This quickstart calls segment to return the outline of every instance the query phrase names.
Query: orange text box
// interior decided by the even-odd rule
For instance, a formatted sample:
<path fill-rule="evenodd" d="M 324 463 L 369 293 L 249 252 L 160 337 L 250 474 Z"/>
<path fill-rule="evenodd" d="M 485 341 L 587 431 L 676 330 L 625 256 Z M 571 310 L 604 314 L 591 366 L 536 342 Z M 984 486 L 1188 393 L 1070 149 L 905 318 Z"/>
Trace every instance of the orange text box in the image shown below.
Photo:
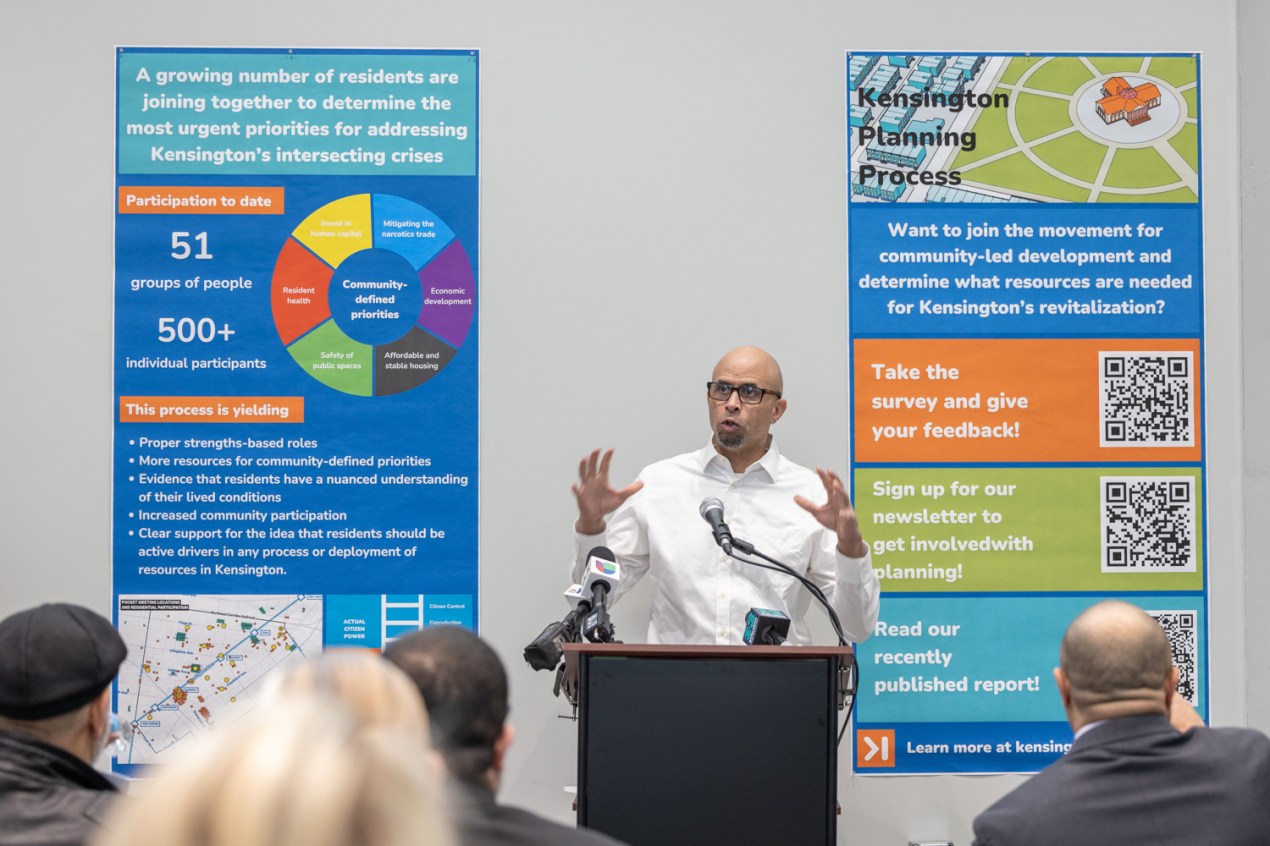
<path fill-rule="evenodd" d="M 118 190 L 118 213 L 124 214 L 284 214 L 284 188 L 278 187 L 205 186 L 121 186 Z"/>
<path fill-rule="evenodd" d="M 121 396 L 120 401 L 120 422 L 173 423 L 300 423 L 304 420 L 304 397 L 196 396 Z"/>
<path fill-rule="evenodd" d="M 1195 339 L 1043 339 L 931 340 L 870 339 L 854 341 L 854 441 L 857 462 L 946 463 L 1092 461 L 1198 461 L 1201 456 L 1199 429 L 1199 342 Z M 1118 411 L 1110 418 L 1103 417 L 1103 364 L 1100 353 L 1140 357 L 1154 352 L 1190 369 L 1181 376 L 1147 380 L 1136 390 L 1125 389 L 1126 378 L 1108 380 L 1113 387 L 1107 407 Z M 1161 417 L 1185 422 L 1184 433 L 1165 433 L 1144 441 L 1114 441 L 1119 414 L 1127 414 L 1129 433 L 1153 425 Z"/>

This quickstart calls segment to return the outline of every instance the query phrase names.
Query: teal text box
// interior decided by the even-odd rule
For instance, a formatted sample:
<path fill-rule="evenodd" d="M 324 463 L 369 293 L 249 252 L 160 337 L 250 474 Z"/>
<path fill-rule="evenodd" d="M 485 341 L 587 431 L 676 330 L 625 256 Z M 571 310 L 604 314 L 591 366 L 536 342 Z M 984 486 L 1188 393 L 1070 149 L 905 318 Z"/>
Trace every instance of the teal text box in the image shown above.
<path fill-rule="evenodd" d="M 1067 625 L 1085 609 L 1108 596 L 1012 597 L 968 597 L 884 596 L 879 621 L 872 637 L 856 646 L 861 678 L 857 702 L 859 722 L 875 725 L 914 722 L 1052 722 L 1066 719 L 1052 673 L 1058 665 L 1059 646 Z M 1191 654 L 1176 657 L 1179 666 L 1189 664 L 1189 690 L 1200 713 L 1206 712 L 1206 617 L 1201 596 L 1152 595 L 1123 598 L 1153 613 L 1191 613 Z"/>
<path fill-rule="evenodd" d="M 118 172 L 125 174 L 170 174 L 475 175 L 477 166 L 478 57 L 474 51 L 223 51 L 126 48 L 118 56 Z"/>

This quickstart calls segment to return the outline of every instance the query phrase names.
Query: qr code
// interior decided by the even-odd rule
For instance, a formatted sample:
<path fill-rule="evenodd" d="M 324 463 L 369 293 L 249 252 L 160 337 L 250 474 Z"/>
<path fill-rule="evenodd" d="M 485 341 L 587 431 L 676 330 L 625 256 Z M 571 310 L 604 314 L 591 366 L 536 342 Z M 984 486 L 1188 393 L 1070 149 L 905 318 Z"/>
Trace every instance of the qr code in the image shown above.
<path fill-rule="evenodd" d="M 1100 352 L 1100 445 L 1104 447 L 1189 447 L 1194 445 L 1193 354 L 1189 351 L 1163 352 Z"/>
<path fill-rule="evenodd" d="M 1188 476 L 1147 476 L 1143 477 L 1101 477 L 1101 571 L 1105 573 L 1136 571 L 1194 572 L 1196 568 L 1195 532 L 1196 518 L 1196 478 Z"/>
<path fill-rule="evenodd" d="M 1146 609 L 1146 613 L 1153 617 L 1165 631 L 1171 646 L 1174 664 L 1179 669 L 1178 693 L 1190 703 L 1196 706 L 1197 666 L 1197 613 L 1189 610 L 1154 610 Z"/>

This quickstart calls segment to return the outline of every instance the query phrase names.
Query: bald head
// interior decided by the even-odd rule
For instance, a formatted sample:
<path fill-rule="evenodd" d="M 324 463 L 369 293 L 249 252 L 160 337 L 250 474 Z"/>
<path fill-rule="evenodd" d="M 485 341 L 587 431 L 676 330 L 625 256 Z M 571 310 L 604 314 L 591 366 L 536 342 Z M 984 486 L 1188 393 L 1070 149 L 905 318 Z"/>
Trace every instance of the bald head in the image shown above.
<path fill-rule="evenodd" d="M 739 390 L 733 390 L 726 400 L 708 396 L 708 409 L 715 448 L 731 462 L 734 472 L 741 473 L 766 453 L 770 443 L 770 428 L 784 413 L 788 403 L 782 398 L 783 380 L 780 368 L 773 357 L 763 350 L 753 346 L 743 346 L 731 350 L 720 359 L 712 373 L 712 383 L 723 383 L 736 389 L 746 385 L 764 389 L 757 402 L 742 402 Z"/>
<path fill-rule="evenodd" d="M 783 377 L 779 365 L 771 355 L 760 348 L 752 346 L 741 346 L 728 351 L 716 365 L 712 373 L 712 379 L 719 379 L 721 372 L 743 371 L 754 374 L 763 380 L 758 383 L 761 387 L 783 393 Z"/>
<path fill-rule="evenodd" d="M 1124 601 L 1110 600 L 1092 606 L 1075 619 L 1068 628 L 1061 645 L 1058 681 L 1074 725 L 1117 716 L 1151 713 L 1166 713 L 1176 684 L 1170 643 L 1157 622 L 1138 607 Z"/>

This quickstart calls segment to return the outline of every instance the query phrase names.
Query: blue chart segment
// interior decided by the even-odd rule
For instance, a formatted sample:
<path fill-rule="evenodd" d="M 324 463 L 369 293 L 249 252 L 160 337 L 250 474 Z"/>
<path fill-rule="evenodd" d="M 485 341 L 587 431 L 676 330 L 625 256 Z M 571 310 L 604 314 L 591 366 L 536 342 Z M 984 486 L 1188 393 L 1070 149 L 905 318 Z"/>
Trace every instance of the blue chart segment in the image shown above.
<path fill-rule="evenodd" d="M 314 379 L 338 391 L 361 396 L 387 396 L 414 389 L 439 373 L 462 347 L 475 314 L 475 280 L 467 253 L 451 229 L 427 208 L 398 196 L 360 193 L 335 200 L 316 210 L 297 226 L 277 257 L 272 280 L 271 303 L 278 335 L 296 362 Z"/>

